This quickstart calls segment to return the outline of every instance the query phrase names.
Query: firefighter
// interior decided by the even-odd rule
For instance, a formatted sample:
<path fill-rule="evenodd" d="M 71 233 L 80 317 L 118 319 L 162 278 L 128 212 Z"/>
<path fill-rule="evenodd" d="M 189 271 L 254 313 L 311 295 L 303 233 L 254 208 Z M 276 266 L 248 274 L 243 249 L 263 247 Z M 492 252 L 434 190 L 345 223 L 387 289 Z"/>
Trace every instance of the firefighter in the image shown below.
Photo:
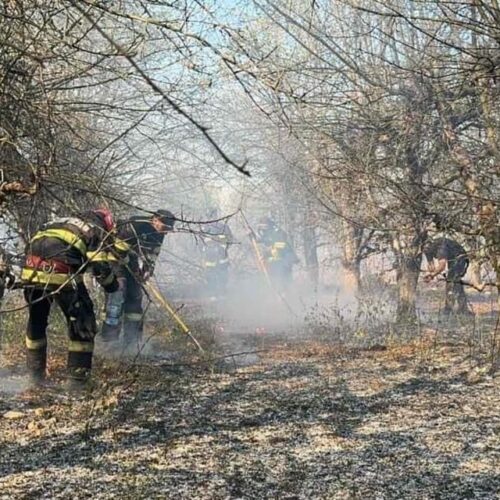
<path fill-rule="evenodd" d="M 2 305 L 5 292 L 5 289 L 14 285 L 15 279 L 12 273 L 11 268 L 10 255 L 2 248 L 0 248 L 0 306 Z M 2 349 L 3 327 L 3 316 L 4 315 L 0 314 L 0 350 Z"/>
<path fill-rule="evenodd" d="M 0 304 L 4 296 L 5 289 L 13 285 L 15 280 L 13 273 L 12 275 L 10 257 L 8 253 L 2 248 L 0 248 Z"/>
<path fill-rule="evenodd" d="M 428 283 L 440 274 L 446 272 L 446 292 L 444 314 L 449 314 L 453 311 L 455 303 L 457 312 L 464 314 L 473 314 L 468 308 L 467 299 L 461 279 L 466 273 L 469 263 L 469 259 L 465 250 L 458 242 L 448 238 L 440 237 L 426 243 L 423 250 L 427 260 L 428 266 L 428 274 L 424 277 L 424 281 Z"/>
<path fill-rule="evenodd" d="M 98 282 L 108 293 L 117 290 L 118 284 L 110 265 L 107 249 L 114 224 L 111 212 L 106 209 L 97 209 L 71 217 L 57 219 L 46 224 L 35 235 L 27 247 L 25 263 L 21 276 L 21 282 L 29 311 L 29 316 L 26 334 L 27 368 L 34 383 L 43 382 L 46 376 L 47 346 L 46 332 L 51 305 L 55 301 L 60 307 L 68 323 L 69 342 L 67 364 L 69 380 L 76 385 L 83 385 L 90 375 L 95 337 L 97 330 L 93 304 L 83 281 L 83 274 L 88 268 L 92 271 Z"/>
<path fill-rule="evenodd" d="M 280 290 L 284 290 L 292 282 L 293 265 L 299 262 L 293 248 L 289 242 L 287 233 L 277 226 L 273 219 L 265 217 L 258 222 L 257 229 L 258 241 L 263 248 L 263 257 L 271 279 Z"/>
<path fill-rule="evenodd" d="M 207 284 L 207 288 L 210 296 L 217 297 L 224 294 L 227 286 L 229 271 L 229 260 L 228 249 L 233 240 L 233 235 L 226 221 L 214 220 L 219 217 L 218 209 L 213 209 L 209 211 L 208 216 L 212 221 L 202 226 L 202 231 L 203 245 L 202 249 L 203 257 L 203 265 L 205 272 L 205 277 Z"/>
<path fill-rule="evenodd" d="M 106 314 L 102 329 L 102 339 L 106 342 L 119 340 L 122 323 L 123 323 L 123 339 L 126 346 L 139 342 L 142 338 L 144 313 L 142 304 L 143 292 L 143 283 L 153 274 L 156 260 L 161 250 L 165 235 L 174 229 L 175 217 L 170 211 L 161 209 L 155 212 L 151 217 L 135 216 L 117 223 L 115 247 L 120 255 L 120 262 L 117 266 L 116 272 L 119 283 L 119 290 L 106 296 Z"/>

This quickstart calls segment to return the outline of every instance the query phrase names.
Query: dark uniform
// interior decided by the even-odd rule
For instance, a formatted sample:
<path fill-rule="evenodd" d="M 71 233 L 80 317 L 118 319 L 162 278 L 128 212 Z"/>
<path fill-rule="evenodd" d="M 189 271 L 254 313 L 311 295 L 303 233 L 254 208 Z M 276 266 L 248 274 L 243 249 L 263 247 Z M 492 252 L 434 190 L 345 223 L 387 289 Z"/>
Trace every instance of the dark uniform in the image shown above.
<path fill-rule="evenodd" d="M 144 314 L 142 302 L 143 296 L 143 284 L 154 271 L 155 264 L 165 237 L 165 233 L 157 231 L 153 225 L 151 219 L 143 216 L 135 216 L 126 220 L 118 221 L 117 226 L 117 245 L 127 252 L 126 260 L 119 264 L 116 272 L 120 283 L 120 289 L 106 297 L 106 316 L 102 329 L 103 340 L 108 341 L 118 340 L 123 321 L 124 341 L 126 345 L 140 340 L 143 334 Z M 158 211 L 156 215 L 161 218 L 169 229 L 173 229 L 174 219 L 173 213 L 166 211 Z"/>
<path fill-rule="evenodd" d="M 271 219 L 266 218 L 260 222 L 257 228 L 258 236 L 258 241 L 264 249 L 263 254 L 263 258 L 271 279 L 276 286 L 283 290 L 292 283 L 293 265 L 298 262 L 296 255 L 289 241 L 286 232 L 276 226 Z"/>
<path fill-rule="evenodd" d="M 429 243 L 424 249 L 424 253 L 429 264 L 434 259 L 447 261 L 446 289 L 446 293 L 444 313 L 451 313 L 456 302 L 458 312 L 468 313 L 467 301 L 463 285 L 460 280 L 466 273 L 469 264 L 469 260 L 466 251 L 460 244 L 453 240 L 446 238 L 438 238 Z"/>
<path fill-rule="evenodd" d="M 5 292 L 5 288 L 13 284 L 15 279 L 11 271 L 10 259 L 8 254 L 4 250 L 0 248 L 0 302 L 2 301 Z"/>
<path fill-rule="evenodd" d="M 9 256 L 4 250 L 0 248 L 0 306 L 2 305 L 3 299 L 5 293 L 5 289 L 10 286 L 14 283 L 15 279 L 11 271 L 10 261 Z M 3 327 L 3 316 L 4 315 L 0 314 L 0 351 L 2 347 Z"/>
<path fill-rule="evenodd" d="M 208 293 L 212 296 L 219 296 L 225 292 L 227 286 L 229 271 L 229 261 L 228 250 L 229 246 L 232 242 L 232 233 L 227 224 L 221 221 L 217 221 L 206 225 L 202 228 L 203 234 L 203 266 L 205 270 L 205 277 L 207 284 Z"/>
<path fill-rule="evenodd" d="M 37 381 L 43 380 L 46 374 L 47 346 L 46 332 L 51 305 L 55 301 L 60 307 L 67 320 L 69 333 L 68 357 L 67 364 L 70 379 L 83 381 L 90 375 L 95 337 L 97 329 L 93 305 L 83 281 L 83 274 L 87 269 L 91 269 L 98 282 L 109 292 L 115 291 L 119 285 L 111 269 L 107 247 L 113 226 L 111 215 L 107 210 L 97 210 L 66 218 L 62 218 L 46 224 L 33 238 L 27 248 L 25 265 L 22 271 L 21 277 L 24 294 L 29 310 L 29 316 L 26 334 L 27 366 L 32 378 Z"/>

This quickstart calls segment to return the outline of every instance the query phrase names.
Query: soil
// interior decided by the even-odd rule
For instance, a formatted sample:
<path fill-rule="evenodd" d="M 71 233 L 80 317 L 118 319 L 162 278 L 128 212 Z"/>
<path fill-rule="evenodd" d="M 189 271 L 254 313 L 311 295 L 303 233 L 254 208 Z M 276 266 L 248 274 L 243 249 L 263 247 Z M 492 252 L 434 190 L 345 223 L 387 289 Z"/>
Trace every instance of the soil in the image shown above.
<path fill-rule="evenodd" d="M 211 362 L 179 362 L 163 356 L 131 360 L 107 360 L 97 356 L 93 385 L 82 393 L 68 393 L 61 378 L 63 356 L 52 365 L 50 383 L 44 388 L 29 389 L 18 368 L 4 375 L 0 398 L 0 498 L 94 498 L 243 499 L 247 498 L 322 499 L 428 499 L 500 498 L 500 455 L 499 378 L 488 365 L 474 365 L 465 342 L 446 343 L 429 333 L 406 345 L 374 346 L 370 349 L 350 349 L 322 341 L 261 338 L 252 348 L 258 352 Z M 18 361 L 13 353 L 6 353 L 14 367 Z"/>

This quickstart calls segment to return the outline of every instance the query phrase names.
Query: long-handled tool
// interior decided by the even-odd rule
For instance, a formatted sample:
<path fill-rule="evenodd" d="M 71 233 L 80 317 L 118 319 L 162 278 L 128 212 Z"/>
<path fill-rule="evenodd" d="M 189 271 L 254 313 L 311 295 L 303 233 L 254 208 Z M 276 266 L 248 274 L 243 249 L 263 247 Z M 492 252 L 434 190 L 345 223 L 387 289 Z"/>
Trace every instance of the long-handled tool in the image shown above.
<path fill-rule="evenodd" d="M 205 351 L 184 322 L 177 312 L 169 303 L 157 287 L 150 282 L 146 282 L 144 286 L 147 290 L 157 301 L 170 315 L 179 326 L 181 329 L 190 339 L 203 354 Z"/>
<path fill-rule="evenodd" d="M 285 306 L 293 316 L 297 316 L 295 312 L 291 307 L 286 300 L 283 295 L 274 285 L 268 271 L 266 263 L 259 248 L 257 240 L 257 236 L 244 215 L 242 210 L 239 211 L 244 221 L 250 232 L 249 235 L 252 245 L 256 259 L 257 265 L 259 269 L 264 276 L 271 290 L 277 295 L 280 300 Z"/>

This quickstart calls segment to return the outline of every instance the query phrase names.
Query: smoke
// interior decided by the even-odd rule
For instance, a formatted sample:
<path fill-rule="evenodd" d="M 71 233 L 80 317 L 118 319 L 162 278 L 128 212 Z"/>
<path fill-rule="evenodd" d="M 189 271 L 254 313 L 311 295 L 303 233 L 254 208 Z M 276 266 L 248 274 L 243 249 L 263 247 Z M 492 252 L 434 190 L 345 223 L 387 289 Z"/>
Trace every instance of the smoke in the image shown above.
<path fill-rule="evenodd" d="M 17 394 L 23 392 L 29 388 L 29 380 L 27 376 L 17 374 L 6 368 L 0 368 L 0 393 L 7 394 Z M 0 352 L 0 366 L 3 362 L 2 356 Z"/>

